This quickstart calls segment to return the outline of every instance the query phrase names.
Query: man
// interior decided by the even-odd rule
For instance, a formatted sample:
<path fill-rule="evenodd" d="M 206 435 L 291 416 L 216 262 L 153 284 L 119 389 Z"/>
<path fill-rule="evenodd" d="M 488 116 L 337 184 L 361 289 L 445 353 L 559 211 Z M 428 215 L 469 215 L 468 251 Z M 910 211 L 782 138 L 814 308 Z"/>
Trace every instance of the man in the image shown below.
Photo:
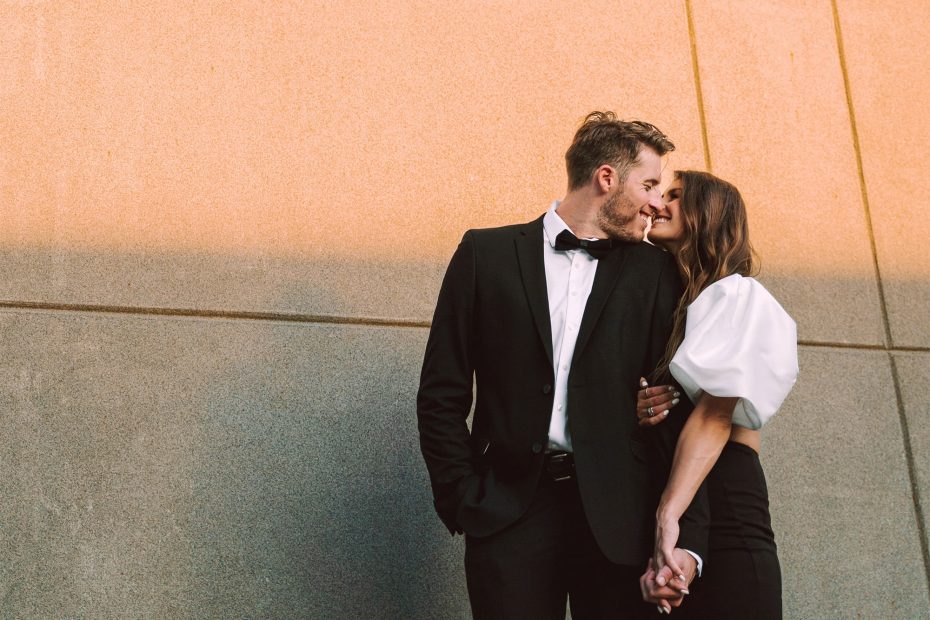
<path fill-rule="evenodd" d="M 655 617 L 655 608 L 642 602 L 638 580 L 652 549 L 654 513 L 686 411 L 678 411 L 665 423 L 648 429 L 636 426 L 635 394 L 640 376 L 648 376 L 664 352 L 681 288 L 672 257 L 642 241 L 648 220 L 660 204 L 661 156 L 675 147 L 663 133 L 648 123 L 619 121 L 612 112 L 594 112 L 587 117 L 566 154 L 569 183 L 567 195 L 533 223 L 467 232 L 452 258 L 441 288 L 426 350 L 417 402 L 421 447 L 429 471 L 437 512 L 450 531 L 466 533 L 465 568 L 474 618 L 564 618 L 567 596 L 574 619 Z M 706 548 L 706 499 L 702 492 L 681 521 L 680 546 L 701 556 Z M 693 577 L 695 558 L 679 549 L 675 556 Z M 471 433 L 466 423 L 475 387 L 476 401 Z"/>

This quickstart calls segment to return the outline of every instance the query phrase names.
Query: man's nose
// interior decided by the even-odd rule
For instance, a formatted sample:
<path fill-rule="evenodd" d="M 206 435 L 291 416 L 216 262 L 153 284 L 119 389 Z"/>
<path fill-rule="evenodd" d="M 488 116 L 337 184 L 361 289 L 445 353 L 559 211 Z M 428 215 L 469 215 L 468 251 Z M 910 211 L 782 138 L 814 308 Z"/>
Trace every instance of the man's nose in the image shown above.
<path fill-rule="evenodd" d="M 662 197 L 657 193 L 653 193 L 650 197 L 648 204 L 651 210 L 652 215 L 656 215 L 658 211 L 663 205 L 662 201 Z"/>

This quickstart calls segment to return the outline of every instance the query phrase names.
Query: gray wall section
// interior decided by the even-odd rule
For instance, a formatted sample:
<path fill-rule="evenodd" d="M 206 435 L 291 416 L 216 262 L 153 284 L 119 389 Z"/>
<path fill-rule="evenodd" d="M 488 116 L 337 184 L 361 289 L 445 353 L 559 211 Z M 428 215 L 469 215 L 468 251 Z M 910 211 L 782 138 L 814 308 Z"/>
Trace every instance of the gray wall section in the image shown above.
<path fill-rule="evenodd" d="M 267 312 L 421 320 L 430 320 L 447 261 L 387 261 L 366 259 L 325 260 L 203 253 L 176 253 L 63 250 L 51 248 L 0 250 L 0 299 L 57 304 L 174 308 L 239 312 Z M 457 240 L 448 246 L 446 256 L 452 256 Z"/>
<path fill-rule="evenodd" d="M 446 261 L 305 260 L 290 258 L 194 253 L 141 253 L 99 252 L 34 248 L 29 250 L 0 250 L 0 299 L 51 304 L 73 304 L 274 313 L 377 318 L 402 321 L 430 321 Z M 884 337 L 874 278 L 789 274 L 769 267 L 762 261 L 760 278 L 797 321 L 800 340 L 862 345 L 879 345 Z M 930 323 L 912 320 L 910 330 L 917 335 L 909 345 L 930 337 Z M 895 281 L 899 289 L 927 285 L 922 282 Z M 452 254 L 458 241 L 449 244 L 447 255 Z M 907 309 L 916 316 L 916 306 Z"/>
<path fill-rule="evenodd" d="M 908 431 L 909 447 L 913 456 L 912 463 L 914 485 L 918 499 L 917 503 L 926 536 L 927 520 L 930 513 L 930 353 L 900 353 L 895 355 L 895 366 L 900 382 L 905 425 Z"/>
<path fill-rule="evenodd" d="M 426 474 L 418 452 L 413 403 L 425 330 L 50 312 L 0 311 L 3 436 L 0 453 L 5 474 L 0 485 L 1 528 L 0 615 L 7 617 L 104 617 L 451 618 L 463 616 L 467 604 L 460 566 L 461 549 L 433 515 Z"/>
<path fill-rule="evenodd" d="M 785 618 L 923 618 L 930 613 L 926 574 L 924 569 L 919 528 L 908 472 L 908 463 L 896 399 L 889 355 L 885 352 L 813 347 L 801 348 L 799 381 L 780 412 L 765 430 L 762 459 L 769 483 L 771 512 L 783 568 Z"/>
<path fill-rule="evenodd" d="M 0 614 L 9 617 L 85 617 L 468 618 L 461 540 L 449 536 L 432 512 L 427 479 L 417 446 L 413 402 L 426 329 L 9 309 L 0 311 L 0 370 L 4 429 L 0 459 L 5 472 L 0 488 L 4 527 L 0 531 Z M 784 574 L 786 617 L 924 618 L 930 608 L 917 519 L 889 356 L 884 351 L 802 347 L 800 382 L 766 433 L 764 456 Z M 927 489 L 929 354 L 911 353 L 896 357 L 923 494 Z"/>

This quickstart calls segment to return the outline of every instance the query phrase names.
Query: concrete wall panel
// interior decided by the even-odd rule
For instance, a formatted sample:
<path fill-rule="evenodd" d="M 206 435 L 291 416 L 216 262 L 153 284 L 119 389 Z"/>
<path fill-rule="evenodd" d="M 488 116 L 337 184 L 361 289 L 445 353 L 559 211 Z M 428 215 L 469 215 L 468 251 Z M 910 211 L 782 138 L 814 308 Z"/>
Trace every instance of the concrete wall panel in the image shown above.
<path fill-rule="evenodd" d="M 918 490 L 919 500 L 925 521 L 930 513 L 930 396 L 930 353 L 901 353 L 894 356 L 902 395 L 905 415 L 910 437 L 916 485 Z M 925 532 L 930 524 L 925 522 Z"/>
<path fill-rule="evenodd" d="M 843 80 L 838 60 L 834 24 L 829 3 L 810 0 L 751 2 L 724 2 L 696 0 L 692 3 L 712 171 L 739 186 L 749 207 L 752 237 L 762 257 L 763 278 L 799 323 L 799 338 L 847 343 L 882 343 L 883 337 L 873 262 L 862 204 Z"/>
<path fill-rule="evenodd" d="M 930 323 L 927 319 L 927 309 L 930 305 L 930 224 L 926 216 L 926 197 L 930 192 L 930 178 L 919 164 L 930 159 L 930 116 L 930 93 L 924 76 L 930 75 L 930 57 L 923 42 L 930 27 L 930 5 L 924 2 L 892 3 L 868 0 L 837 3 L 844 43 L 845 56 L 861 151 L 862 163 L 894 343 L 900 346 L 930 347 Z"/>
<path fill-rule="evenodd" d="M 185 305 L 289 311 L 293 306 L 275 303 L 303 289 L 301 307 L 317 307 L 310 299 L 333 285 L 383 291 L 386 264 L 424 261 L 445 264 L 466 228 L 526 221 L 539 215 L 566 190 L 563 155 L 582 116 L 592 109 L 612 108 L 625 117 L 645 117 L 666 130 L 678 142 L 673 167 L 702 165 L 703 157 L 684 6 L 671 0 L 631 5 L 614 19 L 596 2 L 406 3 L 382 2 L 201 4 L 167 9 L 159 3 L 126 5 L 5 4 L 0 10 L 0 57 L 23 60 L 4 65 L 0 135 L 0 243 L 21 255 L 38 254 L 36 267 L 15 258 L 0 264 L 18 282 L 42 281 L 45 263 L 87 266 L 43 287 L 3 285 L 5 298 L 79 303 L 91 296 L 99 304 L 171 305 L 179 297 L 174 271 L 185 272 Z M 311 272 L 322 262 L 331 268 L 311 282 L 275 265 L 258 298 L 241 272 L 246 264 L 277 260 Z M 381 305 L 393 316 L 402 315 L 406 295 L 389 290 Z M 435 293 L 437 274 L 432 265 L 427 275 L 412 282 L 412 291 Z M 337 314 L 370 314 L 370 305 L 350 299 L 332 311 Z M 191 267 L 171 265 L 173 255 L 194 256 Z M 134 285 L 99 286 L 116 275 Z M 211 295 L 218 281 L 226 284 L 223 295 Z M 668 97 L 669 83 L 681 96 Z"/>
<path fill-rule="evenodd" d="M 428 321 L 446 262 L 465 229 L 532 219 L 564 192 L 563 154 L 582 115 L 598 107 L 654 121 L 679 144 L 666 169 L 704 168 L 703 128 L 714 172 L 737 183 L 747 199 L 765 282 L 797 320 L 804 346 L 800 383 L 766 433 L 764 455 L 784 573 L 786 618 L 925 616 L 930 603 L 915 506 L 930 496 L 927 352 L 875 351 L 885 335 L 861 182 L 865 187 L 894 346 L 917 349 L 929 347 L 930 257 L 921 203 L 930 190 L 916 163 L 926 159 L 927 59 L 921 44 L 930 24 L 926 2 L 704 0 L 625 3 L 610 10 L 591 2 L 351 2 L 82 4 L 27 2 L 0 3 L 0 302 L 0 365 L 0 517 L 0 615 L 7 617 L 468 617 L 460 538 L 450 538 L 432 512 L 426 475 L 417 450 L 413 401 L 426 330 L 418 328 L 324 325 L 311 315 Z M 75 311 L 73 304 L 206 311 L 296 313 L 302 322 Z M 894 354 L 909 437 L 903 437 L 888 354 Z M 702 127 L 691 54 L 696 48 L 707 127 Z M 845 73 L 832 8 L 838 8 Z M 920 497 L 912 497 L 909 458 Z"/>
<path fill-rule="evenodd" d="M 467 617 L 460 539 L 450 539 L 432 513 L 425 474 L 417 449 L 412 404 L 425 330 L 311 326 L 287 323 L 6 311 L 1 313 L 5 439 L 0 458 L 12 473 L 1 485 L 6 529 L 0 538 L 8 561 L 2 569 L 7 614 L 27 616 L 132 614 L 214 617 L 252 613 L 269 617 Z M 763 458 L 770 484 L 773 516 L 784 569 L 786 618 L 815 618 L 825 612 L 881 617 L 894 610 L 916 618 L 927 601 L 910 488 L 886 354 L 804 348 L 800 383 L 766 434 Z M 909 407 L 920 414 L 919 385 L 926 360 L 916 355 L 899 362 Z M 923 450 L 919 423 L 912 423 L 916 451 Z"/>
<path fill-rule="evenodd" d="M 4 617 L 326 617 L 415 618 L 460 617 L 467 606 L 458 538 L 453 542 L 433 512 L 425 469 L 418 451 L 413 400 L 426 330 L 312 326 L 287 323 L 0 311 L 0 367 L 3 427 L 0 461 L 6 473 L 0 486 L 2 516 L 0 582 Z"/>
<path fill-rule="evenodd" d="M 0 264 L 4 264 L 6 277 L 0 280 L 0 299 L 21 302 L 169 308 L 234 312 L 268 312 L 366 317 L 428 321 L 431 317 L 448 258 L 432 261 L 403 260 L 374 262 L 355 259 L 307 259 L 186 252 L 147 252 L 61 251 L 54 248 L 0 251 Z"/>
<path fill-rule="evenodd" d="M 930 607 L 927 583 L 889 361 L 887 353 L 804 347 L 801 352 L 801 376 L 785 405 L 764 433 L 762 459 L 769 482 L 771 510 L 783 573 L 785 618 L 923 618 Z"/>

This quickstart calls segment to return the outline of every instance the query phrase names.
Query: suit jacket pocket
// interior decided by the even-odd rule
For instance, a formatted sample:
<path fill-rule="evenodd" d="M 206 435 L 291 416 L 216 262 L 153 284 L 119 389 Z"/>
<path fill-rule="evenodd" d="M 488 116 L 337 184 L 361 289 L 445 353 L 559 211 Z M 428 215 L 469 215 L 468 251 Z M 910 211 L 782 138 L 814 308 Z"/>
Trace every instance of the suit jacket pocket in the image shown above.
<path fill-rule="evenodd" d="M 471 443 L 472 447 L 472 460 L 474 469 L 478 473 L 483 473 L 487 471 L 491 468 L 491 443 L 489 439 L 473 436 Z"/>

